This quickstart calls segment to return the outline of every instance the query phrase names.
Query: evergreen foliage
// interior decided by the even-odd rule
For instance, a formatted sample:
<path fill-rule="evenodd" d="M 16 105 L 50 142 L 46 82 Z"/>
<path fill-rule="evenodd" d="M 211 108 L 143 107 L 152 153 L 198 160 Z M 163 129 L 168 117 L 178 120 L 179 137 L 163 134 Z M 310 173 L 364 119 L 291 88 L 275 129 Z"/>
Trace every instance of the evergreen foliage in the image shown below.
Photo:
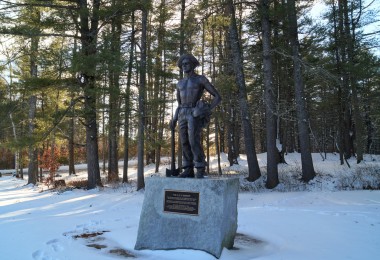
<path fill-rule="evenodd" d="M 162 156 L 169 155 L 170 141 L 168 125 L 173 109 L 175 85 L 181 74 L 176 65 L 177 58 L 184 52 L 192 52 L 202 62 L 198 72 L 207 76 L 220 92 L 223 99 L 203 137 L 208 154 L 226 152 L 231 166 L 238 163 L 239 154 L 246 152 L 254 163 L 255 152 L 269 152 L 267 188 L 272 188 L 278 184 L 277 163 L 285 163 L 283 154 L 295 152 L 319 152 L 323 158 L 327 152 L 340 152 L 341 164 L 346 163 L 348 158 L 356 156 L 358 164 L 363 160 L 363 153 L 380 153 L 380 109 L 379 32 L 367 29 L 376 22 L 377 12 L 373 2 L 353 0 L 325 0 L 320 20 L 307 15 L 314 2 L 308 1 L 259 0 L 244 2 L 239 1 L 201 0 L 194 1 L 174 0 L 132 1 L 110 0 L 38 1 L 32 0 L 12 1 L 0 1 L 0 156 L 3 167 L 17 168 L 19 172 L 24 167 L 30 167 L 32 184 L 43 180 L 37 174 L 37 155 L 44 155 L 54 147 L 65 150 L 71 173 L 75 173 L 74 163 L 87 161 L 89 165 L 88 189 L 102 184 L 98 160 L 103 161 L 103 169 L 108 181 L 119 181 L 118 160 L 139 156 L 139 189 L 144 186 L 142 166 L 154 163 L 158 172 Z M 309 181 L 315 174 L 310 161 L 303 167 L 303 181 Z M 248 180 L 253 181 L 260 177 L 260 170 L 251 162 Z M 297 96 L 298 88 L 294 88 L 301 77 L 304 94 Z M 123 182 L 128 182 L 128 165 L 123 170 Z M 268 90 L 273 91 L 272 100 L 266 94 Z M 271 26 L 264 30 L 266 22 Z M 211 173 L 220 169 L 208 169 Z"/>

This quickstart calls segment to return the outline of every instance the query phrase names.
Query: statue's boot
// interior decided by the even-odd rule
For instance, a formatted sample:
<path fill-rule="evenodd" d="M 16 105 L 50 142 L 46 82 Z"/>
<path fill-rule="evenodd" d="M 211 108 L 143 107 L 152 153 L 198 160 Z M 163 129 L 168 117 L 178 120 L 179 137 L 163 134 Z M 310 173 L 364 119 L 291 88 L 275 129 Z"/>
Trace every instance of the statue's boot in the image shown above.
<path fill-rule="evenodd" d="M 205 172 L 205 168 L 203 167 L 201 168 L 197 168 L 197 172 L 196 173 L 195 178 L 200 178 L 198 179 L 204 178 Z"/>
<path fill-rule="evenodd" d="M 185 168 L 183 172 L 181 174 L 180 173 L 178 177 L 181 178 L 194 178 L 195 174 L 194 176 L 194 171 L 193 167 L 187 167 L 189 168 Z"/>

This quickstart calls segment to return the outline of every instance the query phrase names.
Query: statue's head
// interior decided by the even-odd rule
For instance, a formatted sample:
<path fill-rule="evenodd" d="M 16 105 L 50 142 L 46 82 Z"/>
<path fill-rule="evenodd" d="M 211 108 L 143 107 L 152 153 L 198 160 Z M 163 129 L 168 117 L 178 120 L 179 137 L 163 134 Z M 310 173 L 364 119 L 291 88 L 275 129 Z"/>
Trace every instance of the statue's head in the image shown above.
<path fill-rule="evenodd" d="M 193 68 L 193 69 L 200 65 L 199 61 L 191 54 L 185 54 L 181 55 L 177 62 L 177 67 L 178 65 L 179 69 L 182 69 L 182 63 L 184 59 L 186 59 L 192 64 Z"/>

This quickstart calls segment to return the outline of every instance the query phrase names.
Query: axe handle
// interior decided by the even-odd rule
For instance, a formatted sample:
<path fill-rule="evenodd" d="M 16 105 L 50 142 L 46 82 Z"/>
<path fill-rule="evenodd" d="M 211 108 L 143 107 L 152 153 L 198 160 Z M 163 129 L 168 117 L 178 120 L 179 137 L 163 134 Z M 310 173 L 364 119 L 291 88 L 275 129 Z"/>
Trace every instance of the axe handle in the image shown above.
<path fill-rule="evenodd" d="M 175 129 L 171 129 L 171 169 L 174 173 L 175 169 Z"/>

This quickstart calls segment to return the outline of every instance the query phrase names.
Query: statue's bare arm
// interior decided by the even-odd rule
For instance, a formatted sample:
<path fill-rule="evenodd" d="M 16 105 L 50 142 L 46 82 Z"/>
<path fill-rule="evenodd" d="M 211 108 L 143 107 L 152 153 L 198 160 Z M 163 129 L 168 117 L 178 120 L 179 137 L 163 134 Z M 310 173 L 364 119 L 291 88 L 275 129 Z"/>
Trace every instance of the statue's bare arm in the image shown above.
<path fill-rule="evenodd" d="M 209 81 L 205 76 L 202 76 L 202 83 L 207 91 L 214 97 L 210 106 L 210 109 L 213 110 L 221 101 L 222 100 L 220 95 L 218 91 L 216 89 Z"/>

